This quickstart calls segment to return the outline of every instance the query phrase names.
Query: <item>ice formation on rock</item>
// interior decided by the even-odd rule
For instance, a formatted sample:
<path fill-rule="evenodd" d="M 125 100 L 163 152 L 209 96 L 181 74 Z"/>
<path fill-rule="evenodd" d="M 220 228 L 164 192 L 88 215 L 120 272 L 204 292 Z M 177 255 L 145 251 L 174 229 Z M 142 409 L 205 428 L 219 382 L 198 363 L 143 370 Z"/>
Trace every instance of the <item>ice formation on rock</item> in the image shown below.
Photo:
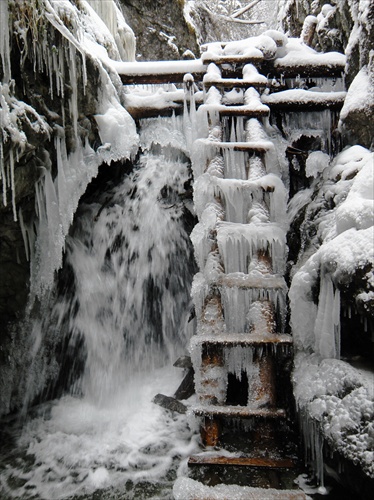
<path fill-rule="evenodd" d="M 11 198 L 15 221 L 17 218 L 17 194 L 14 180 L 18 157 L 30 148 L 28 130 L 41 137 L 53 138 L 55 163 L 46 156 L 46 162 L 41 167 L 35 190 L 36 204 L 35 221 L 25 221 L 22 215 L 22 231 L 25 241 L 26 253 L 31 259 L 31 296 L 39 296 L 52 285 L 55 271 L 61 266 L 64 242 L 79 200 L 91 179 L 96 176 L 100 164 L 129 158 L 136 152 L 138 139 L 134 122 L 122 104 L 122 97 L 117 78 L 102 62 L 121 57 L 133 58 L 134 48 L 134 36 L 114 2 L 106 2 L 104 11 L 100 6 L 102 2 L 80 2 L 78 6 L 73 3 L 43 0 L 40 4 L 30 6 L 34 16 L 27 26 L 23 17 L 28 7 L 26 2 L 19 2 L 15 12 L 22 21 L 15 23 L 15 35 L 23 44 L 21 63 L 32 57 L 35 75 L 46 75 L 49 82 L 49 93 L 52 101 L 61 100 L 62 127 L 56 123 L 60 117 L 51 111 L 45 116 L 38 110 L 15 97 L 15 90 L 10 82 L 10 40 L 8 34 L 8 2 L 1 2 L 1 41 L 0 50 L 3 69 L 3 80 L 0 86 L 0 106 L 2 133 L 0 140 L 0 175 L 3 182 L 3 205 Z M 88 59 L 99 74 L 100 88 L 95 105 L 96 119 L 102 146 L 94 148 L 85 135 L 81 120 L 78 93 L 85 95 L 87 84 L 87 63 Z M 71 124 L 73 145 L 63 128 Z M 106 25 L 91 7 L 90 3 L 105 17 Z M 34 228 L 38 231 L 34 249 L 29 247 L 34 245 Z M 50 46 L 50 38 L 57 44 Z M 42 23 L 44 28 L 36 33 Z M 115 40 L 112 32 L 118 33 Z M 67 106 L 69 117 L 65 111 Z"/>

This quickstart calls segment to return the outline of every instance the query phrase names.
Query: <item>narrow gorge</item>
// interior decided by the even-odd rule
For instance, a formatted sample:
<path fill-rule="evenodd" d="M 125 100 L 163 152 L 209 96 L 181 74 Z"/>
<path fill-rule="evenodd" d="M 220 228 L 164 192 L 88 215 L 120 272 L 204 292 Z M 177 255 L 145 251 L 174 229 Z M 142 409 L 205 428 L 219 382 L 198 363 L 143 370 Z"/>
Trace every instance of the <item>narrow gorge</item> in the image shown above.
<path fill-rule="evenodd" d="M 292 0 L 242 2 L 185 1 L 155 2 L 80 0 L 7 0 L 0 2 L 0 181 L 2 189 L 0 212 L 0 403 L 2 452 L 0 462 L 0 493 L 2 498 L 148 498 L 185 500 L 195 498 L 370 498 L 374 482 L 373 373 L 374 236 L 373 229 L 374 4 L 365 0 Z"/>

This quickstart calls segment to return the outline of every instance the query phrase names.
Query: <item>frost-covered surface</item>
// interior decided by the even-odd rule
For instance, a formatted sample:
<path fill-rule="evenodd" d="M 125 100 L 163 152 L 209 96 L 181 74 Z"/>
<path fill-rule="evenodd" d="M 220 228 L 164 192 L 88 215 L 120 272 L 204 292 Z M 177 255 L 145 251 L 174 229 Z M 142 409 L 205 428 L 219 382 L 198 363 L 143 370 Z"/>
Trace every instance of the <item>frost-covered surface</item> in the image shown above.
<path fill-rule="evenodd" d="M 338 155 L 329 166 L 325 166 L 317 195 L 308 207 L 309 214 L 313 213 L 316 236 L 305 249 L 304 261 L 293 278 L 289 294 L 291 305 L 291 323 L 296 346 L 300 353 L 297 357 L 294 378 L 296 400 L 306 427 L 306 436 L 313 429 L 327 439 L 331 446 L 355 464 L 359 464 L 366 473 L 373 477 L 373 432 L 372 428 L 373 408 L 373 395 L 370 387 L 373 383 L 373 374 L 368 378 L 361 377 L 359 372 L 343 361 L 339 361 L 340 349 L 341 290 L 352 281 L 360 270 L 368 269 L 353 297 L 353 305 L 360 306 L 369 313 L 374 297 L 372 271 L 374 263 L 373 228 L 374 212 L 373 197 L 373 153 L 360 146 L 354 146 L 348 148 Z M 315 452 L 312 437 L 308 443 L 312 457 Z M 334 208 L 328 209 L 325 203 L 330 203 Z M 317 464 L 317 468 L 321 477 L 321 466 Z M 363 332 L 367 327 L 365 321 L 362 325 Z M 313 420 L 314 424 L 307 425 L 308 420 Z M 317 174 L 315 164 L 311 169 Z M 316 288 L 319 292 L 317 300 L 315 293 Z"/>
<path fill-rule="evenodd" d="M 173 492 L 175 500 L 193 500 L 197 498 L 208 498 L 212 500 L 221 500 L 230 498 L 230 500 L 247 500 L 263 498 L 269 500 L 275 499 L 284 500 L 289 499 L 302 500 L 309 498 L 302 492 L 291 490 L 282 490 L 255 488 L 244 486 L 220 484 L 216 486 L 207 486 L 197 481 L 187 478 L 180 477 L 174 484 Z"/>

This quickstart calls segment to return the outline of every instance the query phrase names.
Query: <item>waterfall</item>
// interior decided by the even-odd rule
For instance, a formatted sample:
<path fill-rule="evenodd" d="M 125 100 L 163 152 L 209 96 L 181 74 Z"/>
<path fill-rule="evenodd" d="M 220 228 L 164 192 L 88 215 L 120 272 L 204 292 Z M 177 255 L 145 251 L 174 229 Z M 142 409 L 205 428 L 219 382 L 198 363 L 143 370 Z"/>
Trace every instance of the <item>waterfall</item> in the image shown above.
<path fill-rule="evenodd" d="M 150 401 L 158 392 L 173 394 L 181 380 L 181 370 L 171 366 L 177 356 L 185 352 L 189 339 L 188 322 L 191 282 L 195 267 L 188 233 L 185 198 L 190 179 L 190 168 L 181 143 L 176 147 L 183 136 L 176 131 L 174 119 L 158 119 L 153 125 L 156 135 L 145 125 L 146 137 L 140 133 L 144 149 L 132 171 L 120 181 L 108 183 L 104 193 L 89 193 L 80 204 L 74 224 L 66 243 L 66 258 L 49 316 L 38 322 L 34 328 L 35 342 L 42 354 L 51 356 L 47 346 L 56 350 L 56 365 L 60 357 L 63 363 L 56 368 L 56 381 L 72 382 L 62 397 L 35 410 L 37 416 L 25 422 L 16 449 L 11 451 L 17 458 L 0 476 L 0 489 L 10 498 L 60 498 L 91 493 L 99 489 L 120 486 L 133 489 L 135 497 L 148 498 L 141 488 L 143 483 L 158 480 L 158 489 L 171 488 L 170 476 L 177 467 L 176 461 L 190 454 L 193 437 L 184 416 L 171 416 Z M 16 486 L 11 482 L 14 475 L 20 479 Z M 58 345 L 53 346 L 52 337 Z"/>

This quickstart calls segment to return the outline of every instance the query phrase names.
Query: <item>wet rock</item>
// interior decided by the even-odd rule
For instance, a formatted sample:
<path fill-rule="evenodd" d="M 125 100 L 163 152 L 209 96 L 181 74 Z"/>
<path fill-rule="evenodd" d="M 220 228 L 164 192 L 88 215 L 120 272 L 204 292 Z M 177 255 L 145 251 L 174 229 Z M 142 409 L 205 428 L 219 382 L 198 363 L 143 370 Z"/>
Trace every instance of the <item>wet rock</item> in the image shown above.
<path fill-rule="evenodd" d="M 176 399 L 172 397 L 166 396 L 162 394 L 158 394 L 153 398 L 152 402 L 164 408 L 173 412 L 182 413 L 180 414 L 185 414 L 187 410 L 187 407 L 182 403 Z"/>
<path fill-rule="evenodd" d="M 169 0 L 145 0 L 141 2 L 137 0 L 121 0 L 122 7 L 126 20 L 134 32 L 136 37 L 136 56 L 137 60 L 169 60 L 182 59 L 183 55 L 187 50 L 191 51 L 198 58 L 200 53 L 194 28 L 186 22 L 183 14 L 184 2 Z"/>
<path fill-rule="evenodd" d="M 187 355 L 183 355 L 185 356 L 180 356 L 175 362 L 173 365 L 174 367 L 183 368 L 188 368 L 192 367 L 192 364 L 191 357 Z"/>
<path fill-rule="evenodd" d="M 195 392 L 194 379 L 194 368 L 190 367 L 186 375 L 177 390 L 174 395 L 175 398 L 180 399 L 187 399 L 192 396 Z"/>

